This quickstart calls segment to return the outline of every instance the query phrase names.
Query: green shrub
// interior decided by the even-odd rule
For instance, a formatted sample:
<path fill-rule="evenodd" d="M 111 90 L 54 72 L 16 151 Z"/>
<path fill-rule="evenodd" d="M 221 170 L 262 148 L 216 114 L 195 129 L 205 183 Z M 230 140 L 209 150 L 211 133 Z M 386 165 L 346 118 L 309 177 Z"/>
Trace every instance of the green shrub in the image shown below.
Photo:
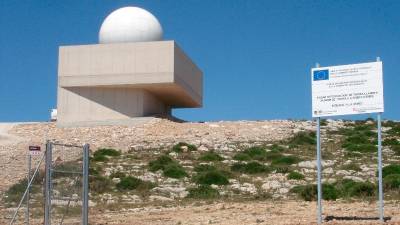
<path fill-rule="evenodd" d="M 229 182 L 227 176 L 220 171 L 209 171 L 207 172 L 201 173 L 194 178 L 197 184 L 205 185 L 209 185 L 213 184 L 218 185 L 225 185 L 229 184 Z"/>
<path fill-rule="evenodd" d="M 346 179 L 337 183 L 336 185 L 340 193 L 341 197 L 362 197 L 373 196 L 375 192 L 375 185 L 369 182 L 357 182 L 352 180 Z"/>
<path fill-rule="evenodd" d="M 400 174 L 390 174 L 392 175 L 387 175 L 384 179 L 384 185 L 385 189 L 400 189 Z"/>
<path fill-rule="evenodd" d="M 209 151 L 211 152 L 207 152 L 201 155 L 199 158 L 200 161 L 222 161 L 223 159 L 223 157 L 222 157 L 217 153 L 213 151 Z"/>
<path fill-rule="evenodd" d="M 149 170 L 153 172 L 160 170 L 162 170 L 164 176 L 174 178 L 181 178 L 187 176 L 187 174 L 183 167 L 177 162 L 172 159 L 169 156 L 163 155 L 161 156 L 160 156 L 155 160 L 149 162 Z"/>
<path fill-rule="evenodd" d="M 396 126 L 398 127 L 392 127 L 388 132 L 389 134 L 396 135 L 400 135 L 400 125 Z"/>
<path fill-rule="evenodd" d="M 394 151 L 396 155 L 400 155 L 400 145 L 393 145 L 392 147 L 391 145 L 391 150 Z"/>
<path fill-rule="evenodd" d="M 275 144 L 274 144 L 268 148 L 271 149 L 269 150 L 281 152 L 285 150 L 285 148 L 279 145 Z"/>
<path fill-rule="evenodd" d="M 366 135 L 355 134 L 354 135 L 347 137 L 345 141 L 346 142 L 350 144 L 359 144 L 368 143 L 369 141 L 368 137 L 364 136 Z"/>
<path fill-rule="evenodd" d="M 172 151 L 177 152 L 179 153 L 183 151 L 182 147 L 185 146 L 187 147 L 189 151 L 196 151 L 197 149 L 197 147 L 195 145 L 186 143 L 187 142 L 178 142 L 180 143 L 176 144 L 172 147 Z"/>
<path fill-rule="evenodd" d="M 287 178 L 290 180 L 302 180 L 306 177 L 304 175 L 298 172 L 293 171 L 291 172 L 287 175 Z"/>
<path fill-rule="evenodd" d="M 250 174 L 263 173 L 270 172 L 270 168 L 264 165 L 257 162 L 250 162 L 246 164 L 238 163 L 236 163 L 231 166 L 231 170 L 235 172 L 240 172 Z"/>
<path fill-rule="evenodd" d="M 314 132 L 306 132 L 302 131 L 297 133 L 290 139 L 288 140 L 289 144 L 297 146 L 300 145 L 312 145 L 316 144 L 316 133 Z"/>
<path fill-rule="evenodd" d="M 271 161 L 282 157 L 283 156 L 280 151 L 275 150 L 271 150 L 272 151 L 268 151 L 266 154 L 266 156 L 265 156 L 268 161 Z"/>
<path fill-rule="evenodd" d="M 388 138 L 382 141 L 382 143 L 383 146 L 389 146 L 396 145 L 400 145 L 400 142 L 395 138 Z"/>
<path fill-rule="evenodd" d="M 113 184 L 110 179 L 107 178 L 102 176 L 89 176 L 89 186 L 90 192 L 99 193 L 103 193 L 111 190 L 111 188 Z"/>
<path fill-rule="evenodd" d="M 163 170 L 163 175 L 167 177 L 174 178 L 178 179 L 187 176 L 187 174 L 183 167 L 181 165 L 177 164 L 168 164 Z"/>
<path fill-rule="evenodd" d="M 208 185 L 200 185 L 199 187 L 193 188 L 188 189 L 189 194 L 188 194 L 187 198 L 202 199 L 211 199 L 216 198 L 220 196 L 219 192 Z"/>
<path fill-rule="evenodd" d="M 4 198 L 5 202 L 11 203 L 12 202 L 18 202 L 21 200 L 22 196 L 25 191 L 27 187 L 28 182 L 26 178 L 21 180 L 11 186 L 5 193 L 5 197 Z"/>
<path fill-rule="evenodd" d="M 386 166 L 382 168 L 382 177 L 384 178 L 389 175 L 396 174 L 400 174 L 400 165 L 395 164 L 391 164 L 391 165 Z"/>
<path fill-rule="evenodd" d="M 194 167 L 194 171 L 199 173 L 202 172 L 213 171 L 217 170 L 215 166 L 210 165 L 206 164 L 200 164 L 202 165 L 198 165 Z"/>
<path fill-rule="evenodd" d="M 373 196 L 375 192 L 375 185 L 369 182 L 356 182 L 349 190 L 349 195 L 352 197 L 360 197 Z"/>
<path fill-rule="evenodd" d="M 266 159 L 266 152 L 265 148 L 258 146 L 253 146 L 255 147 L 251 147 L 245 150 L 243 153 L 248 155 L 251 159 L 257 160 L 261 160 L 261 161 Z"/>
<path fill-rule="evenodd" d="M 243 161 L 247 161 L 251 160 L 251 158 L 248 154 L 241 152 L 236 154 L 235 154 L 233 158 L 234 160 Z"/>
<path fill-rule="evenodd" d="M 129 176 L 125 177 L 122 177 L 120 181 L 116 186 L 119 190 L 133 190 L 137 188 L 143 181 L 137 178 Z"/>
<path fill-rule="evenodd" d="M 300 161 L 299 158 L 298 158 L 294 156 L 283 156 L 278 158 L 277 158 L 273 160 L 271 164 L 274 165 L 291 165 L 296 163 Z"/>
<path fill-rule="evenodd" d="M 91 159 L 94 161 L 100 162 L 104 162 L 108 161 L 108 158 L 104 155 L 94 155 Z"/>
<path fill-rule="evenodd" d="M 111 180 L 113 178 L 122 178 L 126 177 L 126 174 L 120 171 L 118 171 L 113 173 L 110 175 Z"/>
<path fill-rule="evenodd" d="M 306 185 L 302 186 L 297 186 L 291 189 L 291 192 L 297 193 L 300 197 L 306 201 L 315 201 L 317 198 L 317 185 Z M 338 197 L 338 192 L 334 185 L 328 184 L 322 184 L 322 198 L 325 200 L 336 200 Z"/>
<path fill-rule="evenodd" d="M 120 156 L 121 154 L 121 152 L 117 150 L 110 148 L 100 148 L 102 149 L 98 149 L 94 154 L 94 156 L 99 155 L 109 156 L 113 157 Z"/>
<path fill-rule="evenodd" d="M 149 170 L 153 172 L 160 170 L 164 170 L 165 166 L 166 166 L 172 163 L 175 163 L 173 159 L 166 155 L 161 155 L 163 156 L 160 156 L 155 160 L 149 162 Z"/>
<path fill-rule="evenodd" d="M 100 175 L 100 172 L 98 168 L 89 167 L 89 175 Z"/>

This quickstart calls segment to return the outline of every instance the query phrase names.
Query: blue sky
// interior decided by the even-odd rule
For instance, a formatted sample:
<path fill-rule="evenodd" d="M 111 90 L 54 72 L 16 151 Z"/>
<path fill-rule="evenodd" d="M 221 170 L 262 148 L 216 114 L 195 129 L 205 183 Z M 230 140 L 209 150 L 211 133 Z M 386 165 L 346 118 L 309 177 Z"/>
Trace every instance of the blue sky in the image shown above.
<path fill-rule="evenodd" d="M 376 56 L 380 56 L 384 65 L 385 118 L 400 119 L 400 70 L 399 66 L 400 52 L 400 1 L 369 1 L 365 0 L 339 1 L 303 1 L 299 0 L 283 1 L 230 1 L 203 0 L 115 1 L 107 0 L 85 1 L 16 1 L 6 0 L 0 2 L 0 121 L 44 121 L 49 119 L 49 110 L 56 106 L 57 60 L 59 45 L 97 44 L 99 28 L 104 18 L 115 9 L 125 6 L 136 6 L 144 8 L 153 13 L 163 25 L 165 40 L 174 39 L 204 72 L 204 108 L 174 110 L 174 115 L 184 119 L 196 121 L 221 120 L 262 120 L 266 119 L 311 118 L 311 102 L 310 69 L 317 62 L 323 66 L 375 61 Z"/>

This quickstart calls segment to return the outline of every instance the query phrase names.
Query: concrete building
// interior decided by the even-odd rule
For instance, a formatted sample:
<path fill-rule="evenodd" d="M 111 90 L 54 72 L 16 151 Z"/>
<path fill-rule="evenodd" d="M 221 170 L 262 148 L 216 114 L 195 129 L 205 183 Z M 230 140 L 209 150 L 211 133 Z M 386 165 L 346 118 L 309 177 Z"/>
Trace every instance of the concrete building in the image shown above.
<path fill-rule="evenodd" d="M 175 41 L 162 41 L 162 29 L 157 20 L 153 15 L 142 9 L 134 7 L 126 7 L 115 11 L 108 16 L 103 23 L 99 35 L 100 44 L 71 46 L 61 46 L 59 50 L 58 83 L 57 124 L 61 126 L 75 126 L 105 124 L 128 124 L 131 119 L 136 117 L 157 116 L 170 116 L 172 108 L 189 108 L 202 106 L 202 72 L 182 50 Z"/>

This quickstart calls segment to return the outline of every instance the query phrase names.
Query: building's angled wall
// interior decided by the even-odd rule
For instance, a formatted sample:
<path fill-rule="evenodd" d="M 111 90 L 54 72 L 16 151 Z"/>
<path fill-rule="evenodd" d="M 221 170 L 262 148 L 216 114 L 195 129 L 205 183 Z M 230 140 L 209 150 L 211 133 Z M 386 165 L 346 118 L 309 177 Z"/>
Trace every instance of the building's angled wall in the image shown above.
<path fill-rule="evenodd" d="M 111 121 L 126 120 L 134 117 L 138 117 L 154 115 L 167 114 L 166 106 L 145 90 L 126 88 L 100 88 L 78 87 L 74 87 L 72 88 L 59 88 L 58 105 L 58 122 L 61 126 L 79 122 L 93 122 L 106 120 Z"/>
<path fill-rule="evenodd" d="M 197 108 L 202 106 L 203 85 L 202 87 L 203 81 L 203 76 L 202 72 L 191 60 L 179 47 L 175 42 L 174 55 L 174 81 L 185 89 L 194 100 L 197 104 Z"/>

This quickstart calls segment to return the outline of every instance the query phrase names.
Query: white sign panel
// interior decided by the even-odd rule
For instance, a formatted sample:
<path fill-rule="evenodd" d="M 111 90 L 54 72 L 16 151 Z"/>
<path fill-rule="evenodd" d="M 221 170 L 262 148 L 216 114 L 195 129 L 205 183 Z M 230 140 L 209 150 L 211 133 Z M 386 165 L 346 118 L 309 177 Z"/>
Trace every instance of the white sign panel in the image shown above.
<path fill-rule="evenodd" d="M 371 63 L 366 63 L 316 68 L 312 68 L 311 72 L 312 88 L 312 116 L 316 117 L 346 115 L 367 113 L 384 112 L 383 90 L 382 67 L 382 62 L 373 62 Z"/>

